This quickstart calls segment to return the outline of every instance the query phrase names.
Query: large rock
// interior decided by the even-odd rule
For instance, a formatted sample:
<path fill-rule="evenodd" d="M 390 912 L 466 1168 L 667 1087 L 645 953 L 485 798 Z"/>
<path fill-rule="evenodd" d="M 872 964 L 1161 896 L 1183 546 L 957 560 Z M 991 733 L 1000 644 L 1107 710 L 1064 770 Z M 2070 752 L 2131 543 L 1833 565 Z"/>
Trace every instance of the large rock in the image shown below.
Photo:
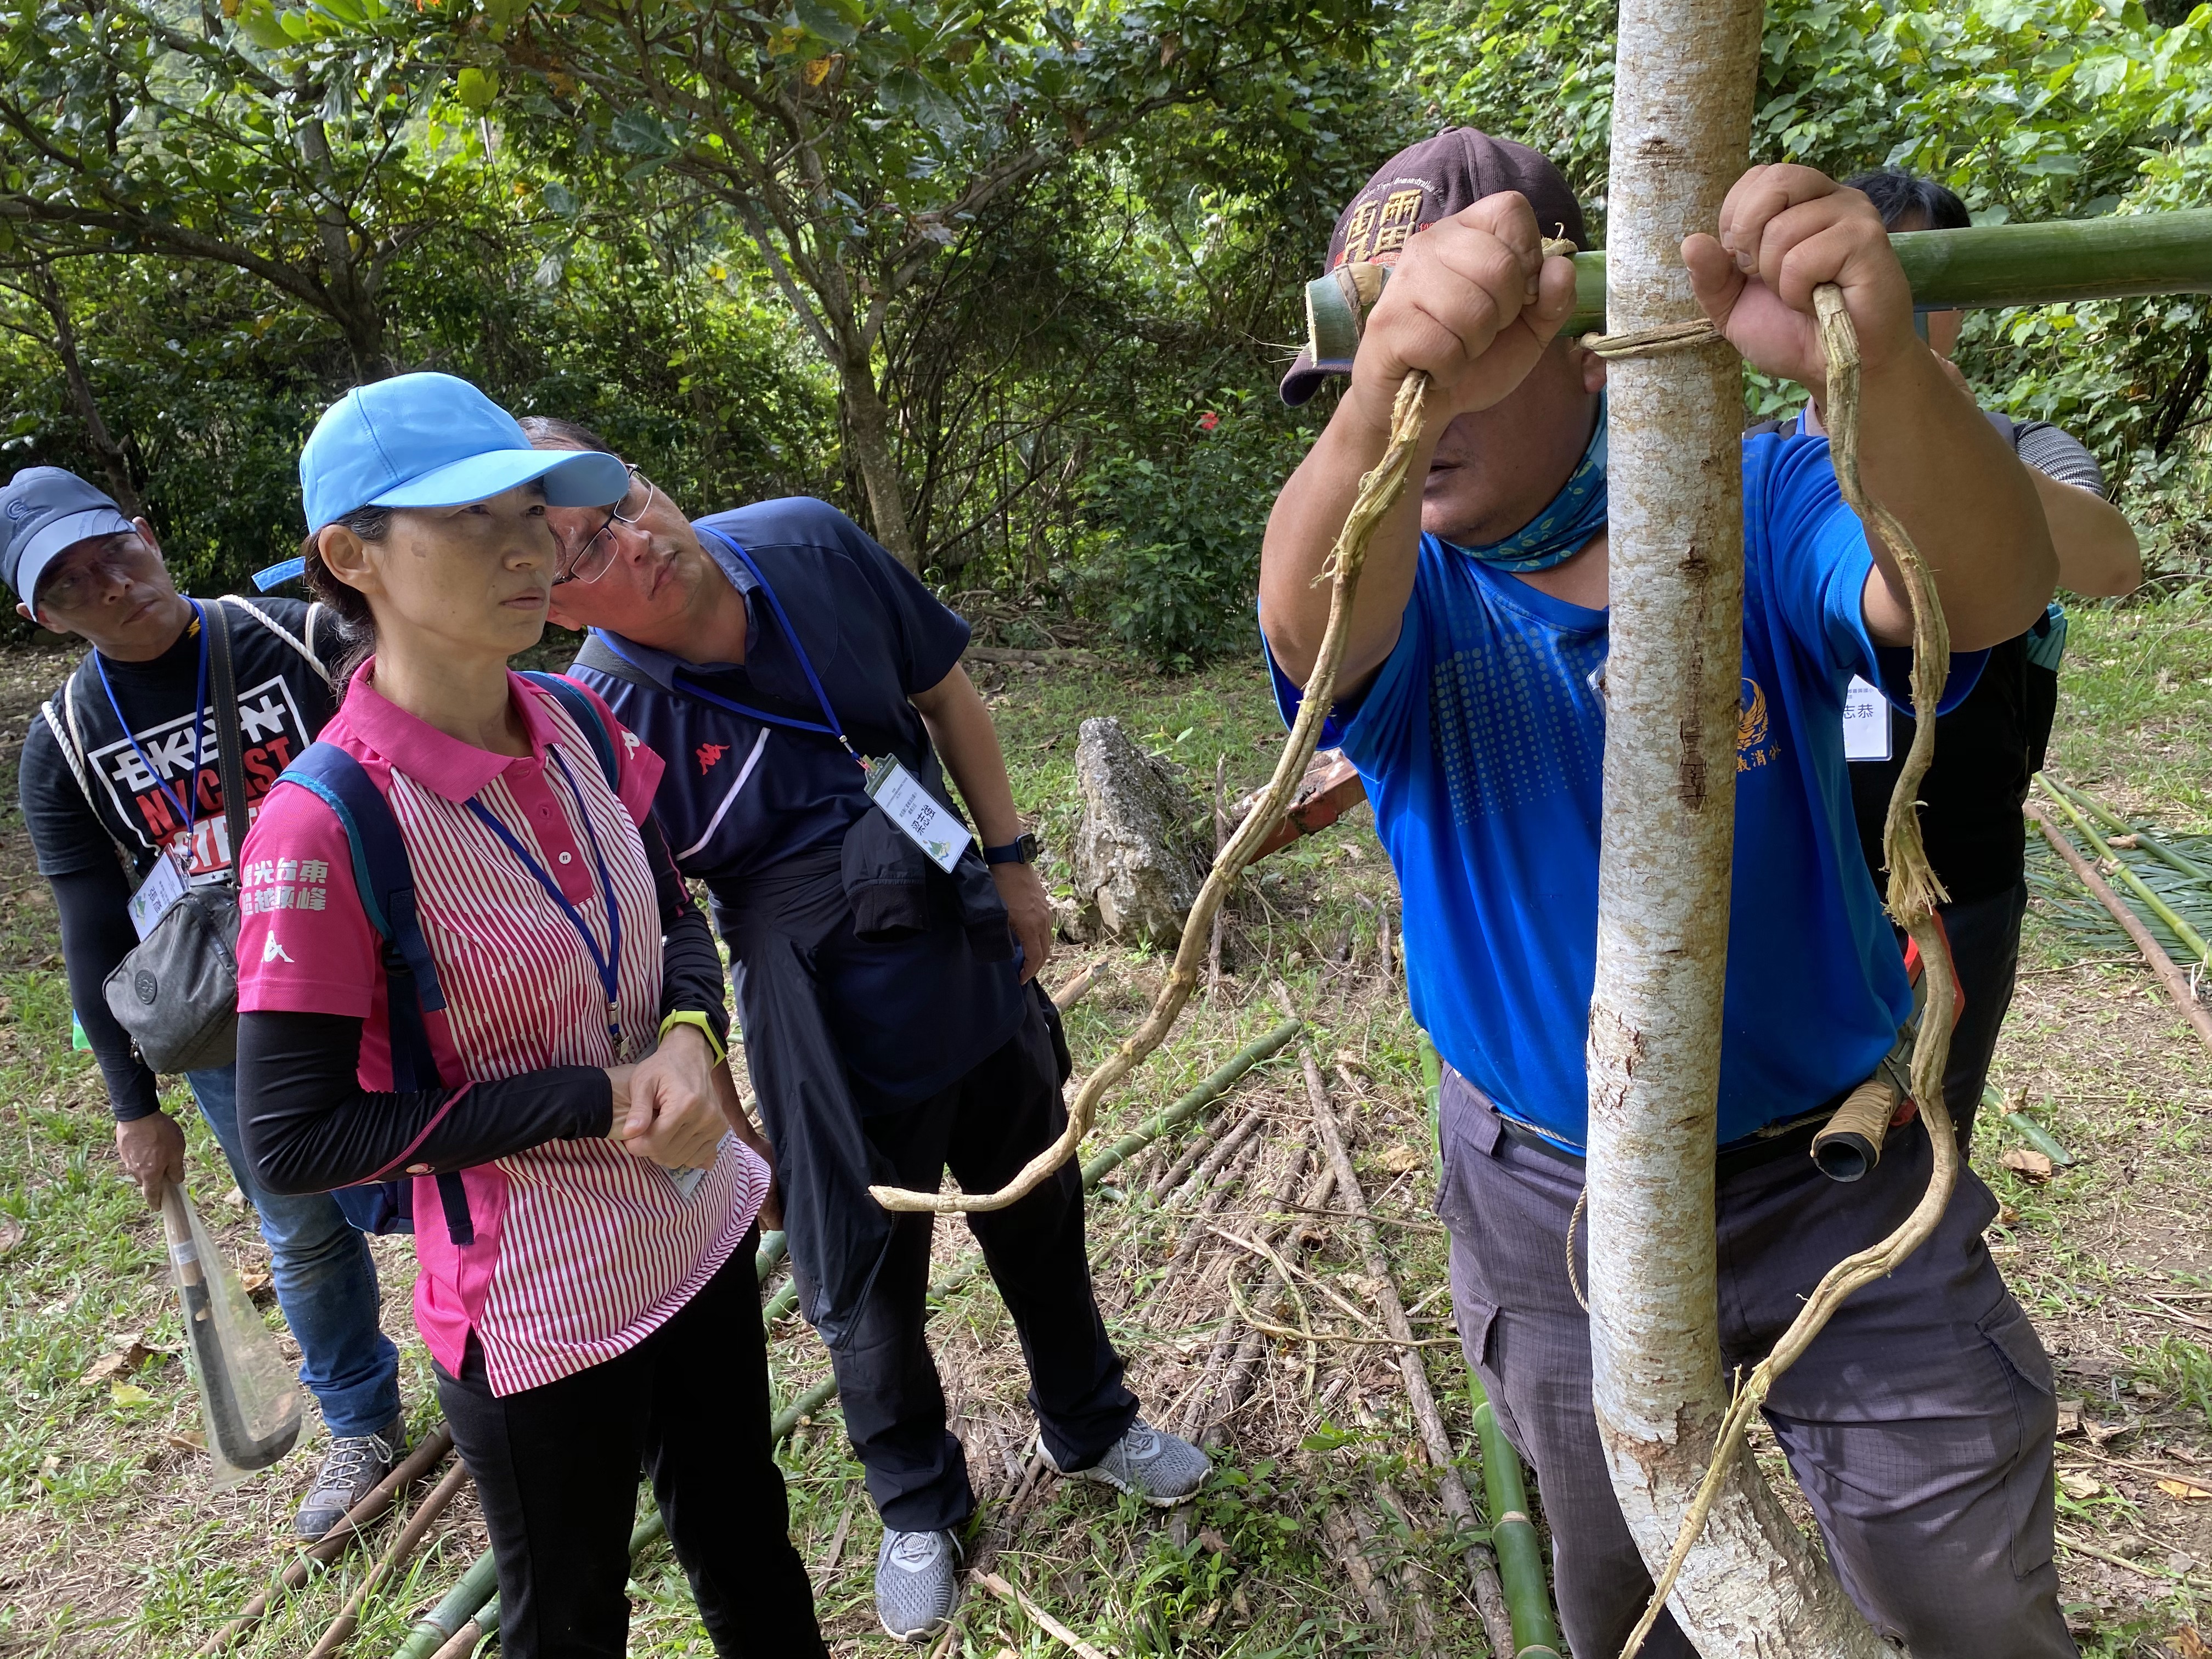
<path fill-rule="evenodd" d="M 1087 719 L 1081 726 L 1076 766 L 1085 809 L 1072 854 L 1077 894 L 1085 909 L 1094 909 L 1104 930 L 1118 938 L 1168 943 L 1179 937 L 1206 867 L 1191 830 L 1197 804 L 1171 771 L 1144 753 L 1115 718 Z"/>

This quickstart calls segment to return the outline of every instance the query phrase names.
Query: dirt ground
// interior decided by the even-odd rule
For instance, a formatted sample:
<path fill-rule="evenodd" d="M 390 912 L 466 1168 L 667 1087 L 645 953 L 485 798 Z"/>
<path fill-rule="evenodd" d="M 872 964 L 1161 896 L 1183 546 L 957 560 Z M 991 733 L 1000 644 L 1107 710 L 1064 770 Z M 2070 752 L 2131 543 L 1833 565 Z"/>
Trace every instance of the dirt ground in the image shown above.
<path fill-rule="evenodd" d="M 1294 1044 L 1108 1178 L 1091 1203 L 1094 1268 L 1105 1317 L 1154 1421 L 1213 1437 L 1220 1477 L 1197 1504 L 1164 1515 L 1042 1471 L 1013 1334 L 981 1274 L 943 1297 L 931 1328 L 952 1413 L 983 1505 L 970 1556 L 1099 1652 L 1194 1656 L 1486 1652 L 1468 1580 L 1376 1309 L 1387 1289 L 1370 1276 L 1334 1193 L 1317 1185 L 1312 1107 Z M 290 1559 L 289 1516 L 316 1461 L 320 1430 L 274 1470 L 230 1492 L 212 1492 L 155 1220 L 117 1176 L 97 1073 L 67 1046 L 68 1012 L 50 905 L 13 810 L 0 817 L 0 1656 L 185 1656 Z M 2073 1160 L 2045 1180 L 2004 1164 L 2025 1144 L 1994 1109 L 1984 1115 L 1973 1158 L 2007 1206 L 1990 1241 L 2054 1355 L 2063 1401 L 2058 1503 L 2062 1593 L 2086 1653 L 2195 1659 L 2212 1614 L 2212 1246 L 2198 1170 L 2212 1104 L 2212 1063 L 2143 969 L 2032 917 L 1996 1083 L 2056 1135 Z M 1483 1491 L 1431 1200 L 1434 1157 L 1397 957 L 1395 887 L 1364 812 L 1266 866 L 1239 900 L 1219 985 L 1112 1105 L 1089 1152 L 1136 1127 L 1279 1021 L 1281 982 L 1349 1135 L 1363 1189 L 1478 1510 Z M 1052 848 L 1070 844 L 1075 726 L 1103 712 L 1206 784 L 1223 754 L 1232 793 L 1261 779 L 1279 741 L 1258 675 L 1241 665 L 1183 680 L 1078 668 L 988 676 L 1022 802 Z M 2156 693 L 2144 653 L 2193 650 L 2192 630 L 2166 616 L 2076 624 L 2084 664 L 2065 717 L 2078 729 L 2053 764 L 2172 828 L 2204 828 L 2197 693 Z M 794 1529 L 841 1656 L 902 1652 L 874 1627 L 871 1582 L 879 1533 L 831 1406 L 801 1422 L 784 1451 Z M 484 1546 L 465 1490 L 423 1551 L 370 1601 L 349 1654 L 388 1655 Z M 1068 946 L 1047 981 L 1098 963 L 1106 976 L 1068 1017 L 1079 1073 L 1096 1065 L 1147 1003 L 1164 963 L 1142 951 Z M 393 1534 L 387 1522 L 364 1550 L 319 1574 L 233 1650 L 254 1656 L 303 1654 Z M 656 1656 L 711 1653 L 665 1546 L 639 1559 L 631 1651 Z M 945 1653 L 991 1659 L 1069 1651 L 1036 1618 L 972 1583 Z M 266 1273 L 266 1255 L 208 1136 L 179 1097 L 193 1139 L 193 1193 L 240 1271 Z M 386 1329 L 403 1343 L 404 1393 L 418 1434 L 436 1420 L 428 1367 L 405 1309 L 412 1260 L 404 1240 L 380 1240 Z M 0 783 L 64 653 L 0 651 Z M 790 1400 L 827 1375 L 822 1351 L 799 1320 L 784 1317 L 771 1344 L 776 1397 Z M 962 1224 L 937 1231 L 940 1272 L 966 1266 L 974 1246 Z"/>

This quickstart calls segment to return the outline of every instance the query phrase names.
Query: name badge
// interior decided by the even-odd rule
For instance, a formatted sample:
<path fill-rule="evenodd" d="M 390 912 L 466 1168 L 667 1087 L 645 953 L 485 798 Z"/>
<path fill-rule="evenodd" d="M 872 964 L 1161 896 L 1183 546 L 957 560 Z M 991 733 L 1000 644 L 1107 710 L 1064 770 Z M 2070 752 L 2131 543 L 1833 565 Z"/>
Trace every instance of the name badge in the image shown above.
<path fill-rule="evenodd" d="M 1854 675 L 1850 684 L 1842 720 L 1846 762 L 1887 762 L 1892 756 L 1890 704 L 1878 688 Z"/>
<path fill-rule="evenodd" d="M 935 799 L 895 757 L 886 756 L 870 767 L 865 787 L 867 793 L 900 830 L 943 871 L 950 874 L 973 838 L 951 810 Z"/>
<path fill-rule="evenodd" d="M 711 1168 L 691 1168 L 681 1170 L 672 1170 L 663 1168 L 662 1173 L 666 1176 L 682 1200 L 688 1203 L 691 1200 L 699 1186 L 711 1172 Z M 716 1145 L 715 1158 L 718 1162 L 723 1148 L 735 1139 L 732 1134 L 726 1133 Z"/>
<path fill-rule="evenodd" d="M 141 942 L 150 935 L 170 908 L 185 895 L 189 884 L 182 866 L 173 852 L 165 849 L 158 857 L 150 872 L 127 902 L 128 912 Z"/>

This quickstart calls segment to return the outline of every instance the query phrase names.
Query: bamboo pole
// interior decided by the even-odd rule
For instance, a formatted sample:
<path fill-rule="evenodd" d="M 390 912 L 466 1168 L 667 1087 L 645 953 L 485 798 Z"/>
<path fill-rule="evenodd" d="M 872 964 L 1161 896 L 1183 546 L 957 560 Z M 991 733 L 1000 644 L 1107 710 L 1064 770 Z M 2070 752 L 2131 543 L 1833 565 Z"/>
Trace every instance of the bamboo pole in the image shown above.
<path fill-rule="evenodd" d="M 1327 1089 L 1310 1046 L 1301 1050 L 1302 1066 L 1316 1133 L 1334 1175 L 1339 1198 L 1347 1212 L 1386 1331 L 1398 1344 L 1398 1361 L 1409 1405 L 1429 1460 L 1437 1471 L 1440 1498 L 1447 1516 L 1460 1528 L 1471 1532 L 1476 1525 L 1475 1513 L 1436 1401 L 1423 1357 L 1398 1292 L 1389 1257 L 1375 1226 Z M 1469 1543 L 1464 1557 L 1474 1582 L 1475 1601 L 1494 1652 L 1511 1652 L 1513 1626 L 1495 1559 L 1488 1546 Z"/>
<path fill-rule="evenodd" d="M 1468 1389 L 1481 1455 L 1493 1551 L 1510 1620 L 1512 1659 L 1560 1659 L 1560 1636 L 1552 1609 L 1540 1541 L 1532 1521 L 1521 1458 L 1499 1425 L 1479 1376 L 1469 1367 Z"/>
<path fill-rule="evenodd" d="M 2205 965 L 2212 966 L 2212 946 L 2130 869 L 2065 794 L 2054 788 L 2046 775 L 2039 773 L 2037 781 L 2100 857 L 2111 864 L 2120 878 L 2172 931 L 2176 938 Z"/>
<path fill-rule="evenodd" d="M 453 1449 L 451 1431 L 442 1425 L 417 1446 L 321 1539 L 304 1548 L 284 1570 L 276 1585 L 255 1595 L 238 1613 L 197 1650 L 193 1659 L 212 1659 L 258 1623 L 277 1595 L 299 1588 L 307 1582 L 311 1564 L 331 1562 L 351 1546 L 390 1507 L 398 1494 L 414 1483 Z"/>
<path fill-rule="evenodd" d="M 2132 837 L 2138 844 L 2181 874 L 2197 882 L 2212 882 L 2212 872 L 2209 872 L 2170 848 L 2153 832 L 2136 825 L 2078 787 L 2068 784 L 2045 771 L 2038 775 L 2039 780 L 2045 782 L 2115 830 Z"/>
<path fill-rule="evenodd" d="M 328 1659 L 340 1651 L 358 1626 L 360 1613 L 375 1590 L 404 1564 L 470 1477 L 465 1464 L 458 1460 L 422 1502 L 386 1553 L 350 1595 L 334 1620 L 307 1655 L 307 1659 Z"/>
<path fill-rule="evenodd" d="M 2171 212 L 1893 234 L 1891 240 L 1917 304 L 1966 308 L 2060 304 L 2166 293 L 2212 291 L 2212 208 Z M 1606 326 L 1608 269 L 1605 251 L 1577 255 L 1577 307 L 1563 332 L 1568 337 Z"/>
<path fill-rule="evenodd" d="M 2061 835 L 2038 803 L 2029 803 L 2025 812 L 2092 895 L 2114 916 L 2203 1044 L 2212 1050 L 2212 1013 L 2196 1000 L 2185 976 L 2140 919 L 2101 877 L 2095 868 Z"/>

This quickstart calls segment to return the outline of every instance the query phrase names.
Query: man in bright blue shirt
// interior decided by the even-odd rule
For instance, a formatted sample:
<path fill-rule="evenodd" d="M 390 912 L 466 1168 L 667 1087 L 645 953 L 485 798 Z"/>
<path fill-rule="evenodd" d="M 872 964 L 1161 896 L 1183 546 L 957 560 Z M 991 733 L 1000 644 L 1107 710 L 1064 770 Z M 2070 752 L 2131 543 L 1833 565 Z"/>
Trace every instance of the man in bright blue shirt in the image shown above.
<path fill-rule="evenodd" d="M 1419 495 L 1382 521 L 1368 555 L 1334 710 L 1403 889 L 1409 994 L 1443 1057 L 1444 1215 L 1462 1339 L 1513 1438 L 1536 1467 L 1553 1534 L 1560 1612 L 1576 1652 L 1618 1651 L 1650 1584 L 1612 1492 L 1590 1407 L 1588 1323 L 1567 1274 L 1586 1121 L 1585 1040 L 1594 972 L 1607 635 L 1603 364 L 1555 334 L 1573 307 L 1571 264 L 1540 254 L 1539 226 L 1583 240 L 1581 210 L 1554 168 L 1535 152 L 1456 129 L 1394 158 L 1340 218 L 1329 263 L 1395 262 L 1349 362 L 1295 365 L 1284 395 L 1300 402 L 1330 370 L 1350 370 L 1351 387 L 1273 510 L 1263 557 L 1261 617 L 1286 713 L 1315 658 L 1329 601 L 1318 575 L 1363 475 L 1382 454 L 1395 386 L 1413 369 L 1432 376 Z M 1761 437 L 1743 445 L 1746 574 L 1732 908 L 1720 1073 L 1717 1212 L 1723 1349 L 1729 1364 L 1761 1358 L 1827 1266 L 1890 1231 L 1925 1188 L 1929 1151 L 1917 1122 L 1897 1131 L 1877 1170 L 1851 1186 L 1829 1182 L 1806 1154 L 1812 1130 L 1889 1052 L 1911 1006 L 1905 971 L 1859 854 L 1841 736 L 1850 676 L 1901 685 L 1894 648 L 1911 637 L 1900 576 L 1840 501 L 1824 441 Z M 1770 1398 L 1768 1415 L 1806 1490 L 1846 1586 L 1875 1626 L 1923 1655 L 2070 1655 L 2051 1565 L 2051 1367 L 1978 1238 L 1996 1204 L 1965 1176 L 1937 1235 L 1888 1280 L 1855 1297 Z M 1820 389 L 1811 289 L 1838 282 L 1862 339 L 1864 476 L 1936 561 L 1961 695 L 1985 647 L 2027 627 L 2048 599 L 2055 563 L 2034 491 L 2015 458 L 1913 334 L 1911 296 L 1871 206 L 1808 168 L 1765 167 L 1738 183 L 1715 237 L 1692 237 L 1683 250 L 1700 303 L 1748 362 Z M 1668 1616 L 1644 1650 L 1668 1656 L 1693 1651 Z"/>

